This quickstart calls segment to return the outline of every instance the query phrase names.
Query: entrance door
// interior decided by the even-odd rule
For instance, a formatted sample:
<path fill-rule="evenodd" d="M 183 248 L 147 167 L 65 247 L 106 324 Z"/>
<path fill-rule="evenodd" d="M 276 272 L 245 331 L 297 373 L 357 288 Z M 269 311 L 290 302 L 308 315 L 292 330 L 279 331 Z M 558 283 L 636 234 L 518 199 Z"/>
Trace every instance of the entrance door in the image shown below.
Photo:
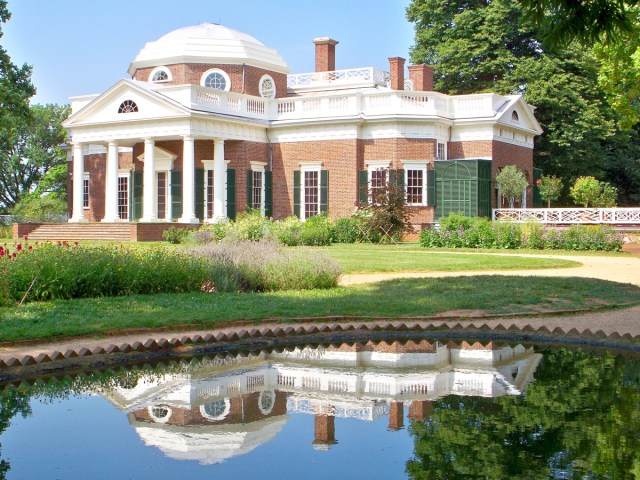
<path fill-rule="evenodd" d="M 156 175 L 157 195 L 157 211 L 156 215 L 159 220 L 165 220 L 170 218 L 169 207 L 171 204 L 169 197 L 168 180 L 168 171 L 158 171 Z"/>

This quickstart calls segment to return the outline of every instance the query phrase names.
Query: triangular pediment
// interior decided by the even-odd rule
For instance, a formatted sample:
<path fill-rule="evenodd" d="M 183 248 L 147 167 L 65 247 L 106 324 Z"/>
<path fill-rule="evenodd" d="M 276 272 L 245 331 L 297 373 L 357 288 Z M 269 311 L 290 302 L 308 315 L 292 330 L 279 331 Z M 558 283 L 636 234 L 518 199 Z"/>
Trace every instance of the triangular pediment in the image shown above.
<path fill-rule="evenodd" d="M 510 100 L 499 113 L 498 123 L 512 128 L 534 132 L 538 135 L 544 133 L 534 114 L 534 108 L 525 102 L 524 98 L 520 95 L 509 96 Z"/>
<path fill-rule="evenodd" d="M 121 80 L 71 116 L 64 123 L 65 128 L 72 128 L 77 126 L 140 121 L 188 116 L 190 112 L 187 108 L 168 98 L 145 88 L 130 80 Z"/>

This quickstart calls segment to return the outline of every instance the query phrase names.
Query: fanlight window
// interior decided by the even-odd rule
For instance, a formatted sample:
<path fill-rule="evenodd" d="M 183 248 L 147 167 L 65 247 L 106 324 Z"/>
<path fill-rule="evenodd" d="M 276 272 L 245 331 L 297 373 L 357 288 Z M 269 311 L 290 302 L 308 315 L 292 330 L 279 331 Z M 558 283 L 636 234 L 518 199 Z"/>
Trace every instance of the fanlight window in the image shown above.
<path fill-rule="evenodd" d="M 152 80 L 153 82 L 157 82 L 168 81 L 169 79 L 169 75 L 166 70 L 159 70 L 154 73 Z"/>
<path fill-rule="evenodd" d="M 204 83 L 206 87 L 208 87 L 219 90 L 226 90 L 227 82 L 225 77 L 221 73 L 217 72 L 211 72 L 206 78 Z"/>
<path fill-rule="evenodd" d="M 517 111 L 513 110 L 511 118 L 513 122 L 514 121 L 518 122 L 519 120 L 519 116 L 517 112 Z"/>
<path fill-rule="evenodd" d="M 138 112 L 138 107 L 136 103 L 134 101 L 130 100 L 124 100 L 126 101 L 122 102 L 120 106 L 119 105 L 118 113 L 133 113 Z"/>

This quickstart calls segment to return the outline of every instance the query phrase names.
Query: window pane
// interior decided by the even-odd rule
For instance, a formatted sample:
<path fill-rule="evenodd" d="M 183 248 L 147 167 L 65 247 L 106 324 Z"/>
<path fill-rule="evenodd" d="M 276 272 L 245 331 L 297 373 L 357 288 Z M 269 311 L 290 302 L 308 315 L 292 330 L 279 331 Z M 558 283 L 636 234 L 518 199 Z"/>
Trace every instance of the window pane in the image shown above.
<path fill-rule="evenodd" d="M 252 204 L 252 209 L 262 209 L 262 200 L 263 178 L 263 172 L 254 171 L 253 173 Z"/>
<path fill-rule="evenodd" d="M 166 172 L 157 172 L 157 219 L 165 219 L 166 217 L 167 194 L 166 183 Z"/>
<path fill-rule="evenodd" d="M 205 194 L 206 202 L 206 218 L 210 219 L 213 218 L 214 193 L 214 170 L 207 170 L 206 185 L 206 196 Z"/>
<path fill-rule="evenodd" d="M 89 208 L 89 187 L 90 183 L 89 178 L 84 178 L 83 181 L 83 207 L 85 208 Z"/>
<path fill-rule="evenodd" d="M 407 203 L 412 204 L 423 204 L 423 187 L 424 185 L 423 170 L 407 170 Z"/>
<path fill-rule="evenodd" d="M 383 195 L 386 189 L 387 179 L 387 169 L 377 169 L 371 171 L 371 180 L 370 184 L 371 194 L 371 201 L 376 204 L 376 199 L 379 195 Z"/>
<path fill-rule="evenodd" d="M 319 214 L 319 171 L 309 171 L 304 173 L 304 202 L 305 218 L 306 218 Z"/>
<path fill-rule="evenodd" d="M 118 177 L 118 214 L 119 218 L 124 220 L 128 219 L 129 211 L 129 186 L 128 188 L 129 181 L 129 177 Z"/>

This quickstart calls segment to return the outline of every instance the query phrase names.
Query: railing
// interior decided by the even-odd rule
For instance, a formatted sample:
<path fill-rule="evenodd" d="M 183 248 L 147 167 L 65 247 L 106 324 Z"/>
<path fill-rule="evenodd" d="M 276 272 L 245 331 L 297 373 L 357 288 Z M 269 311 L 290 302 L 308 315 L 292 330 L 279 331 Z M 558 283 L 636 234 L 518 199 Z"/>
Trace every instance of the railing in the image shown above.
<path fill-rule="evenodd" d="M 516 208 L 512 209 L 494 209 L 492 216 L 493 220 L 506 220 L 521 223 L 533 221 L 548 224 L 640 224 L 640 208 L 557 208 L 519 209 Z"/>
<path fill-rule="evenodd" d="M 324 72 L 317 72 L 287 75 L 287 85 L 288 89 L 309 88 L 333 87 L 340 85 L 367 84 L 373 85 L 388 86 L 390 79 L 390 74 L 386 72 L 370 67 L 366 68 L 339 70 Z"/>

